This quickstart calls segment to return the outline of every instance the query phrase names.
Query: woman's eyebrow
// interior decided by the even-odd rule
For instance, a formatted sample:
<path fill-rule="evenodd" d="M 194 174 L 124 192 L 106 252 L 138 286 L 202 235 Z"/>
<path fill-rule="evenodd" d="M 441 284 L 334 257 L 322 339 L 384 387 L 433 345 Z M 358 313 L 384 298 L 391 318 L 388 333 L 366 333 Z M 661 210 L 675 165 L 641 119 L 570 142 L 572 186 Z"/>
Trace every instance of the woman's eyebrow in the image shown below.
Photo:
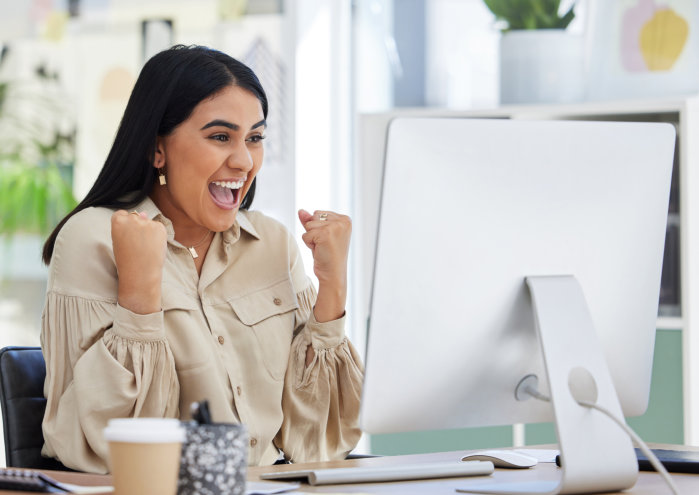
<path fill-rule="evenodd" d="M 211 121 L 203 126 L 200 130 L 204 130 L 208 128 L 213 127 L 220 126 L 228 128 L 237 132 L 240 128 L 240 126 L 236 124 L 220 119 L 216 119 Z"/>
<path fill-rule="evenodd" d="M 236 124 L 220 119 L 216 119 L 211 121 L 203 126 L 200 130 L 204 130 L 211 127 L 222 126 L 230 129 L 236 131 L 240 130 L 240 126 Z M 265 118 L 252 126 L 251 130 L 255 129 L 261 126 L 267 127 L 267 124 Z"/>

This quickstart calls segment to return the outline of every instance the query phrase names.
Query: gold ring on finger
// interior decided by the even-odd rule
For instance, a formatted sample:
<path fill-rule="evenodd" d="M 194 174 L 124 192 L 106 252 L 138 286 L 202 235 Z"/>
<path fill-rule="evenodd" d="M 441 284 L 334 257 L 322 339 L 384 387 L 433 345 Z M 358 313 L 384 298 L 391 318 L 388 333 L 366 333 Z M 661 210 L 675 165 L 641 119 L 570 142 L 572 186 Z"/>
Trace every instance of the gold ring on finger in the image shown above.
<path fill-rule="evenodd" d="M 328 213 L 326 212 L 324 212 L 319 215 L 319 219 L 322 221 L 326 221 L 328 217 Z"/>

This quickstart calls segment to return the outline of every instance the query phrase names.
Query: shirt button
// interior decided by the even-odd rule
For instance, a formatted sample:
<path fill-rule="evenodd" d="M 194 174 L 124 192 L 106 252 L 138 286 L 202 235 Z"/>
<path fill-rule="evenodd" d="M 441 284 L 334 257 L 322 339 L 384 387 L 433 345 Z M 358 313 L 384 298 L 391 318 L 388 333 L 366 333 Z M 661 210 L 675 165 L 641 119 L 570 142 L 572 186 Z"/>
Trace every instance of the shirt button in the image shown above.
<path fill-rule="evenodd" d="M 224 343 L 224 337 L 222 336 L 218 336 L 218 340 L 219 344 L 223 345 Z"/>
<path fill-rule="evenodd" d="M 282 300 L 279 298 L 274 298 L 273 302 L 274 302 L 275 305 L 280 306 L 282 304 Z"/>
<path fill-rule="evenodd" d="M 242 394 L 242 390 L 240 386 L 239 385 L 236 389 L 238 395 L 241 395 Z"/>
<path fill-rule="evenodd" d="M 250 440 L 250 444 L 252 447 L 256 446 L 257 442 L 257 439 L 255 438 L 251 438 Z"/>

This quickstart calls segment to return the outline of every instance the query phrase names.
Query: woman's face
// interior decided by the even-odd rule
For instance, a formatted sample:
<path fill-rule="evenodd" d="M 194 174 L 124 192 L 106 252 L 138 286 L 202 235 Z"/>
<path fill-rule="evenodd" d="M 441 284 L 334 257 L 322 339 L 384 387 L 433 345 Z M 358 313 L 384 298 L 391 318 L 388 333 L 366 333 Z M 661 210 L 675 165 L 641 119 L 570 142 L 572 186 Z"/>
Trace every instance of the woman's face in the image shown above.
<path fill-rule="evenodd" d="M 239 207 L 261 166 L 264 154 L 263 141 L 266 125 L 261 104 L 254 94 L 237 86 L 228 86 L 213 96 L 199 103 L 188 118 L 179 125 L 168 135 L 158 139 L 154 165 L 163 170 L 167 181 L 166 185 L 155 184 L 152 197 L 159 208 L 173 223 L 176 231 L 178 227 L 189 229 L 199 226 L 218 232 L 225 231 L 233 225 Z"/>

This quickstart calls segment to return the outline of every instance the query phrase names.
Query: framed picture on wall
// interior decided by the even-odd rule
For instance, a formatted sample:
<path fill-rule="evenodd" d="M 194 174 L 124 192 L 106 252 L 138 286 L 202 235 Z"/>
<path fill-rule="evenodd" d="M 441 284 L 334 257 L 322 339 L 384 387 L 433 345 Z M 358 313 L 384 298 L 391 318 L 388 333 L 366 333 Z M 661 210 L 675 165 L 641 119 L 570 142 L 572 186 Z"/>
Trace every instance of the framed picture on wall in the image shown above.
<path fill-rule="evenodd" d="M 588 27 L 588 100 L 674 96 L 699 93 L 699 2 L 691 0 L 591 0 Z"/>

